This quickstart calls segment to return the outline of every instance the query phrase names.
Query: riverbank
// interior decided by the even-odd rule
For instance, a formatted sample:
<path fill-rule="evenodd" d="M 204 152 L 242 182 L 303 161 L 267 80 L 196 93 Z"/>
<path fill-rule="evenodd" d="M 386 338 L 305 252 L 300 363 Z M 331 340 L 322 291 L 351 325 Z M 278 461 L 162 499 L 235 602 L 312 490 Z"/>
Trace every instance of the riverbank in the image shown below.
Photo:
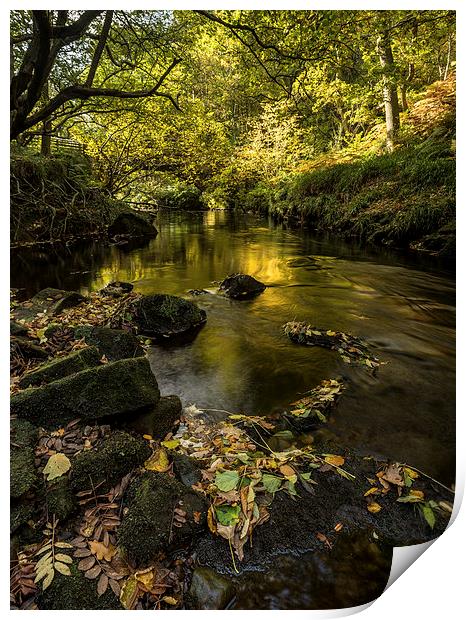
<path fill-rule="evenodd" d="M 383 146 L 384 127 L 376 126 L 363 138 L 339 151 L 330 152 L 287 167 L 275 168 L 270 166 L 268 175 L 260 172 L 261 155 L 246 152 L 215 178 L 205 196 L 207 204 L 222 204 L 226 207 L 270 215 L 279 221 L 292 221 L 317 231 L 334 234 L 368 244 L 414 250 L 454 259 L 456 234 L 455 211 L 456 204 L 455 185 L 455 99 L 456 79 L 453 73 L 448 80 L 434 83 L 402 116 L 402 130 L 395 151 L 387 154 Z"/>
<path fill-rule="evenodd" d="M 162 396 L 143 350 L 154 339 L 194 331 L 207 318 L 191 302 L 175 297 L 137 295 L 126 286 L 116 284 L 88 297 L 49 289 L 23 303 L 12 303 L 12 342 L 15 358 L 12 406 L 12 528 L 15 554 L 20 558 L 13 571 L 14 605 L 26 608 L 53 609 L 91 609 L 222 608 L 231 601 L 240 585 L 235 579 L 249 570 L 269 570 L 279 555 L 309 551 L 331 554 L 348 537 L 365 532 L 371 541 L 399 545 L 425 541 L 440 534 L 447 525 L 453 493 L 411 467 L 381 459 L 365 459 L 316 435 L 314 444 L 304 443 L 291 431 L 299 421 L 307 431 L 317 431 L 326 423 L 345 388 L 337 379 L 322 384 L 303 401 L 288 407 L 291 428 L 284 417 L 234 415 L 215 424 L 197 407 L 182 408 L 177 396 Z M 325 331 L 325 348 L 350 346 L 348 364 L 359 366 L 370 375 L 384 371 L 362 342 L 341 332 Z M 307 325 L 304 335 L 320 339 L 321 333 Z M 363 604 L 359 597 L 345 604 Z M 229 287 L 224 287 L 230 298 L 236 296 Z M 262 286 L 253 295 L 265 294 Z"/>

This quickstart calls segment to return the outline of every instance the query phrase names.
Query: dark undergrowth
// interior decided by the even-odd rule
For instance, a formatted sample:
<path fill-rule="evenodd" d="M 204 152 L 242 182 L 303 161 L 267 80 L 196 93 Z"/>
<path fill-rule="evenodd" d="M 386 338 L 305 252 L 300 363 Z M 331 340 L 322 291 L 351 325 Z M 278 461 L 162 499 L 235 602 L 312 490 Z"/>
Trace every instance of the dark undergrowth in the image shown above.
<path fill-rule="evenodd" d="M 11 152 L 10 167 L 10 239 L 12 244 L 64 240 L 103 232 L 119 210 L 119 205 L 107 195 L 93 179 L 90 160 L 81 154 L 62 154 L 45 157 L 25 149 L 16 149 Z"/>

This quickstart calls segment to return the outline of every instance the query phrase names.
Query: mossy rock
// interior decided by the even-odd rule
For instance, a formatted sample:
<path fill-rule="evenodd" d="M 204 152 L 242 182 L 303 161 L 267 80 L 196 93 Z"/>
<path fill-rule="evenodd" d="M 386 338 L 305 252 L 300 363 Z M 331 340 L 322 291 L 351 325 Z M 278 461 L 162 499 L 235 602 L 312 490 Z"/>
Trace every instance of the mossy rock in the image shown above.
<path fill-rule="evenodd" d="M 32 424 L 29 421 L 18 418 L 14 418 L 10 420 L 10 441 L 20 447 L 33 446 L 36 444 L 38 437 L 38 429 Z"/>
<path fill-rule="evenodd" d="M 40 387 L 28 388 L 11 397 L 11 413 L 47 428 L 56 428 L 78 417 L 88 420 L 94 420 L 110 416 L 125 414 L 131 415 L 147 407 L 153 406 L 159 401 L 160 395 L 157 383 L 147 359 L 141 357 L 113 362 L 101 366 L 88 369 Z"/>
<path fill-rule="evenodd" d="M 10 510 L 10 533 L 12 534 L 29 521 L 32 517 L 34 513 L 34 504 L 29 501 L 21 501 L 12 503 Z"/>
<path fill-rule="evenodd" d="M 40 313 L 45 313 L 51 316 L 59 314 L 65 309 L 78 305 L 87 298 L 75 291 L 67 291 L 51 288 L 47 288 L 40 291 L 29 300 L 25 301 L 14 310 L 14 316 L 15 320 L 22 319 L 26 321 L 30 321 L 36 317 Z"/>
<path fill-rule="evenodd" d="M 125 475 L 135 468 L 142 465 L 150 456 L 152 452 L 147 442 L 142 438 L 132 436 L 126 432 L 116 431 L 104 439 L 92 450 L 82 452 L 73 459 L 70 478 L 71 486 L 74 490 L 84 490 L 90 488 L 90 479 L 94 486 L 104 481 L 108 487 L 117 482 Z"/>
<path fill-rule="evenodd" d="M 185 333 L 193 330 L 203 324 L 206 320 L 206 313 L 193 303 L 180 297 L 163 294 L 157 294 L 142 297 L 133 304 L 134 320 L 140 333 L 156 338 L 173 336 Z"/>
<path fill-rule="evenodd" d="M 75 329 L 74 333 L 75 339 L 80 339 L 84 338 L 86 344 L 96 346 L 101 356 L 105 355 L 106 358 L 110 361 L 144 356 L 145 352 L 136 336 L 124 330 L 107 328 L 108 327 L 80 326 Z"/>
<path fill-rule="evenodd" d="M 167 475 L 148 471 L 143 474 L 133 481 L 128 491 L 126 501 L 128 510 L 118 531 L 118 543 L 128 558 L 138 566 L 142 566 L 148 564 L 158 552 L 165 549 L 171 545 L 183 544 L 202 531 L 205 525 L 207 505 L 203 497 L 195 492 L 190 490 L 173 478 Z M 173 512 L 175 507 L 179 507 L 186 511 L 186 522 L 179 527 L 173 527 Z M 200 523 L 196 523 L 195 517 Z"/>
<path fill-rule="evenodd" d="M 67 476 L 61 476 L 61 477 L 48 483 L 46 490 L 46 500 L 49 516 L 54 514 L 59 521 L 63 522 L 73 514 L 77 507 L 77 501 L 73 492 L 71 491 L 69 481 Z"/>
<path fill-rule="evenodd" d="M 100 361 L 101 355 L 96 347 L 88 347 L 76 351 L 66 356 L 52 360 L 29 372 L 25 373 L 19 382 L 19 387 L 23 389 L 32 386 L 36 386 L 49 383 L 67 376 L 98 365 Z"/>
<path fill-rule="evenodd" d="M 202 480 L 201 468 L 196 460 L 186 455 L 175 453 L 173 455 L 173 469 L 176 476 L 186 487 L 190 488 L 194 484 Z"/>
<path fill-rule="evenodd" d="M 163 439 L 167 433 L 173 430 L 182 412 L 182 404 L 178 396 L 174 395 L 161 397 L 157 405 L 146 412 L 133 416 L 129 419 L 125 416 L 121 416 L 121 419 L 115 419 L 113 425 L 128 429 L 142 435 L 150 435 L 154 438 Z"/>
<path fill-rule="evenodd" d="M 113 238 L 121 236 L 126 237 L 157 237 L 158 232 L 152 222 L 146 217 L 140 214 L 129 211 L 128 212 L 120 213 L 108 228 L 108 237 Z"/>
<path fill-rule="evenodd" d="M 257 296 L 266 289 L 266 285 L 249 275 L 239 273 L 231 275 L 224 279 L 220 285 L 219 289 L 225 293 L 225 295 L 233 299 L 242 300 L 250 299 Z"/>
<path fill-rule="evenodd" d="M 56 571 L 55 576 L 50 586 L 43 592 L 41 592 L 38 598 L 38 608 L 42 610 L 77 610 L 84 609 L 107 610 L 118 610 L 122 609 L 121 604 L 109 587 L 105 593 L 99 597 L 96 590 L 97 580 L 91 580 L 86 578 L 83 572 L 79 571 L 74 563 L 69 565 L 71 574 L 70 576 L 65 576 Z"/>
<path fill-rule="evenodd" d="M 37 481 L 34 459 L 34 450 L 30 447 L 26 447 L 18 448 L 12 447 L 10 454 L 10 496 L 13 498 L 18 498 L 33 488 Z"/>

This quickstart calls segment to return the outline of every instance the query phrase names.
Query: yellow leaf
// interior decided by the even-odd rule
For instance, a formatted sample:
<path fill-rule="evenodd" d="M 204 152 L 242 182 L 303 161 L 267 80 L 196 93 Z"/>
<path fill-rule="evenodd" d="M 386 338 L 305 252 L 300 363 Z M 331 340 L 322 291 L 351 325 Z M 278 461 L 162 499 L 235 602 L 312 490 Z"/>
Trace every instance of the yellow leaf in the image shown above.
<path fill-rule="evenodd" d="M 375 493 L 379 491 L 378 487 L 371 487 L 369 490 L 364 493 L 364 497 L 368 496 Z"/>
<path fill-rule="evenodd" d="M 91 551 L 97 558 L 98 561 L 104 559 L 107 561 L 111 561 L 113 557 L 116 553 L 116 548 L 110 543 L 107 548 L 103 543 L 96 541 L 98 540 L 94 540 L 89 542 L 89 547 Z"/>
<path fill-rule="evenodd" d="M 325 462 L 331 465 L 337 466 L 337 467 L 341 466 L 345 463 L 345 459 L 342 457 L 338 455 L 327 454 L 325 457 Z"/>
<path fill-rule="evenodd" d="M 410 478 L 415 479 L 419 477 L 419 475 L 417 472 L 410 468 L 406 466 L 404 466 L 403 469 L 404 471 Z"/>
<path fill-rule="evenodd" d="M 217 531 L 216 523 L 213 512 L 214 514 L 213 506 L 210 506 L 208 511 L 207 514 L 207 523 L 210 531 L 215 534 Z"/>
<path fill-rule="evenodd" d="M 68 576 L 72 575 L 71 574 L 69 567 L 65 564 L 60 562 L 55 562 L 54 566 L 56 570 L 57 570 L 62 574 Z"/>
<path fill-rule="evenodd" d="M 338 522 L 334 528 L 335 531 L 337 532 L 341 531 L 342 527 L 343 529 L 343 525 L 340 521 L 339 524 Z"/>
<path fill-rule="evenodd" d="M 144 434 L 143 437 L 144 439 L 149 440 L 149 441 L 153 439 L 153 437 L 149 434 Z"/>
<path fill-rule="evenodd" d="M 285 465 L 280 466 L 279 470 L 287 479 L 296 475 L 294 469 L 290 466 L 285 464 Z"/>
<path fill-rule="evenodd" d="M 173 606 L 178 604 L 178 601 L 174 598 L 169 596 L 165 596 L 161 598 L 163 599 L 162 600 L 168 604 Z"/>
<path fill-rule="evenodd" d="M 372 502 L 368 504 L 367 508 L 369 512 L 374 514 L 379 512 L 382 508 L 383 507 L 376 502 Z"/>
<path fill-rule="evenodd" d="M 154 579 L 154 573 L 152 568 L 149 568 L 142 571 L 139 571 L 134 574 L 135 578 L 141 583 L 148 588 L 151 586 Z"/>
<path fill-rule="evenodd" d="M 412 496 L 416 497 L 420 499 L 424 499 L 424 495 L 423 491 L 411 489 L 409 495 Z"/>
<path fill-rule="evenodd" d="M 152 455 L 144 464 L 144 466 L 147 470 L 159 472 L 166 472 L 169 468 L 170 465 L 166 450 L 162 448 L 158 448 Z"/>
<path fill-rule="evenodd" d="M 56 478 L 61 476 L 68 471 L 71 467 L 71 462 L 65 454 L 61 453 L 56 453 L 50 457 L 45 467 L 44 466 L 43 474 L 47 476 L 47 480 L 50 481 Z"/>
<path fill-rule="evenodd" d="M 132 609 L 137 599 L 138 593 L 138 584 L 137 579 L 133 576 L 129 577 L 122 587 L 120 593 L 120 601 L 124 608 L 128 610 Z"/>

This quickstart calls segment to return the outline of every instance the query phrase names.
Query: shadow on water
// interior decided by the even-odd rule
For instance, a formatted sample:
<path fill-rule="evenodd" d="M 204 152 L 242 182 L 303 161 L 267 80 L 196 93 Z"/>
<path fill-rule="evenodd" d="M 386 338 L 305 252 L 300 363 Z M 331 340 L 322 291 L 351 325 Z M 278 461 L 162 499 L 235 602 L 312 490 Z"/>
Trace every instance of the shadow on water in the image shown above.
<path fill-rule="evenodd" d="M 184 294 L 190 289 L 207 289 L 211 293 L 193 298 L 207 313 L 207 322 L 194 341 L 169 347 L 153 346 L 148 355 L 163 394 L 179 394 L 184 404 L 195 403 L 200 407 L 255 414 L 277 412 L 323 379 L 343 375 L 350 383 L 327 427 L 332 437 L 359 452 L 384 455 L 411 464 L 448 485 L 454 481 L 455 451 L 455 281 L 444 265 L 434 259 L 360 247 L 337 239 L 316 237 L 302 230 L 293 230 L 256 217 L 216 212 L 189 214 L 161 212 L 156 223 L 160 234 L 145 247 L 126 249 L 95 242 L 60 249 L 17 251 L 12 256 L 11 284 L 32 294 L 47 286 L 91 292 L 116 279 L 133 282 L 136 292 Z M 294 567 L 292 560 L 284 560 L 284 569 L 270 574 L 268 593 L 259 587 L 257 596 L 263 601 L 269 596 L 269 608 L 282 605 L 288 591 L 296 605 L 324 607 L 327 595 L 330 607 L 339 604 L 335 584 L 354 589 L 351 572 L 356 558 L 364 556 L 370 565 L 374 557 L 369 547 L 364 551 L 347 553 L 348 562 L 330 566 L 316 554 Z M 385 364 L 374 378 L 362 369 L 346 366 L 333 351 L 295 346 L 281 334 L 281 325 L 296 318 L 322 327 L 346 331 L 367 339 Z M 253 301 L 235 302 L 216 294 L 216 284 L 228 274 L 242 270 L 269 285 L 265 292 Z M 308 593 L 293 593 L 293 574 L 299 575 L 303 566 L 314 586 Z M 383 559 L 374 560 L 374 577 L 379 589 L 385 585 L 387 574 Z M 371 586 L 367 585 L 364 596 L 371 596 Z M 246 597 L 236 604 L 247 606 Z"/>

